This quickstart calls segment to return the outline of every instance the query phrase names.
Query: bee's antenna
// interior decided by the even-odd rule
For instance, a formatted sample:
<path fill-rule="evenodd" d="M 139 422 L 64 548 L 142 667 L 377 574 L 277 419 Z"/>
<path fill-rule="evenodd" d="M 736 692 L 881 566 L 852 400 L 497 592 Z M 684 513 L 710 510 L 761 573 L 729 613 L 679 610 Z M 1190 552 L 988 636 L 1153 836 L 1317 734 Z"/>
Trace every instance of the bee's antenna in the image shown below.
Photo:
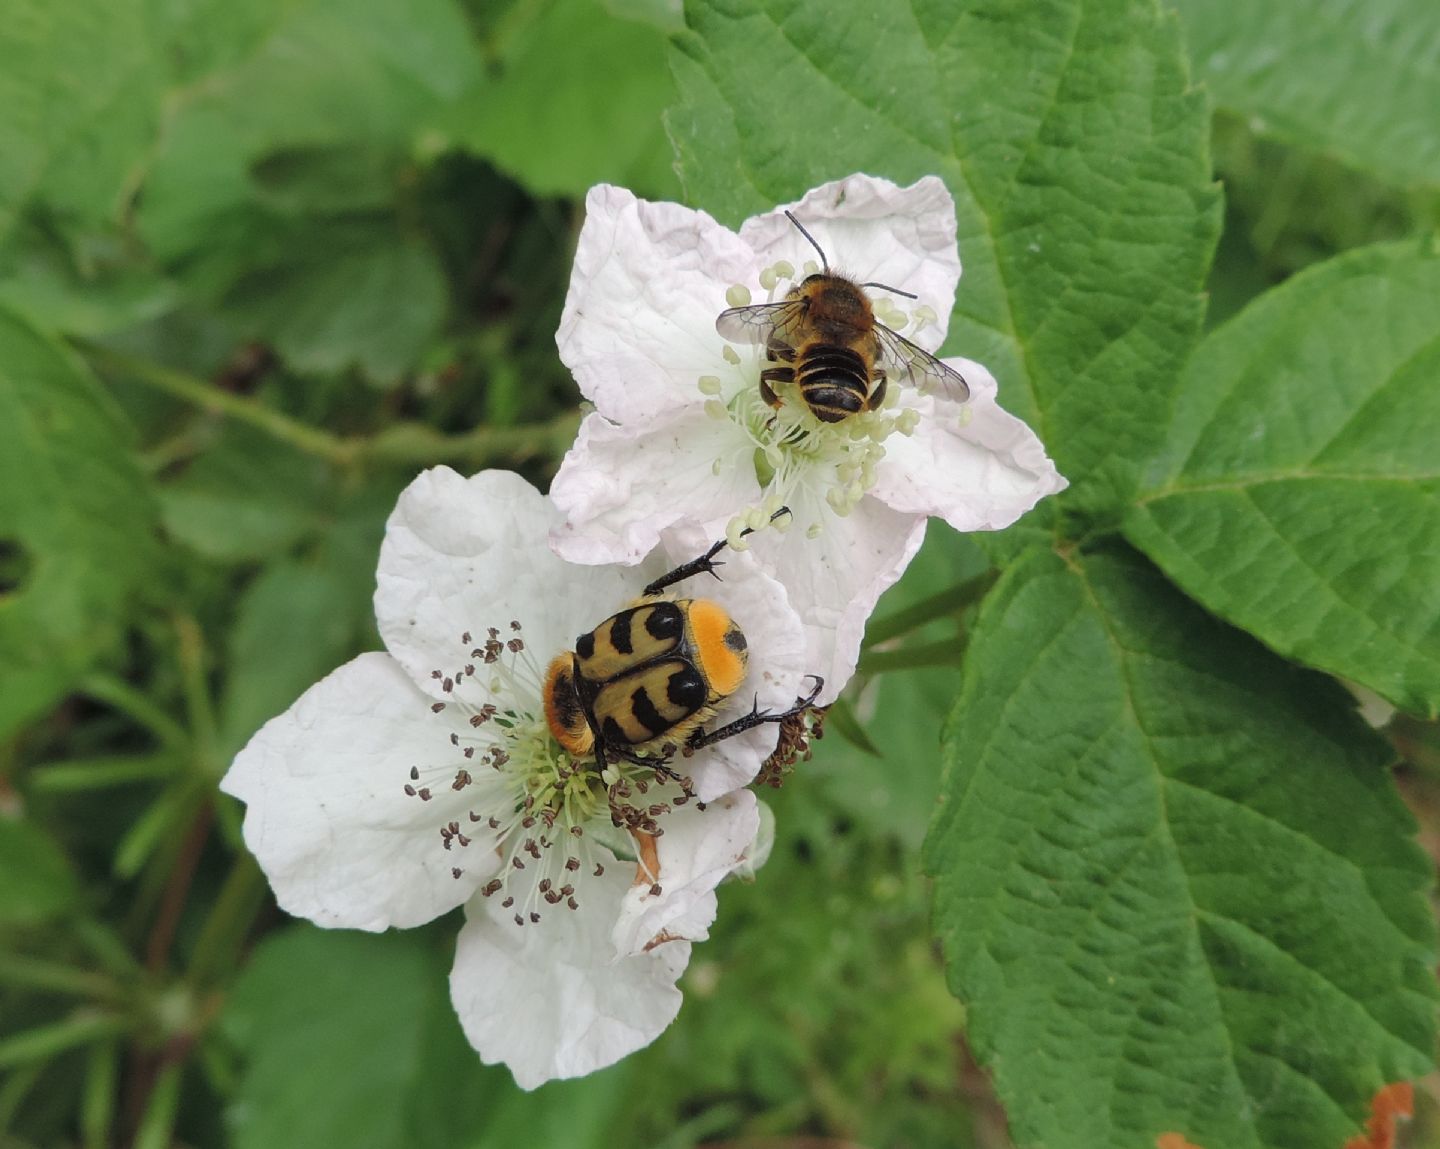
<path fill-rule="evenodd" d="M 860 285 L 863 287 L 871 287 L 886 291 L 913 300 L 918 299 L 917 295 L 877 282 L 868 282 Z"/>
<path fill-rule="evenodd" d="M 787 209 L 783 212 L 789 220 L 812 245 L 820 256 L 823 270 L 825 274 L 829 275 L 828 261 L 823 250 L 818 243 L 791 212 Z"/>

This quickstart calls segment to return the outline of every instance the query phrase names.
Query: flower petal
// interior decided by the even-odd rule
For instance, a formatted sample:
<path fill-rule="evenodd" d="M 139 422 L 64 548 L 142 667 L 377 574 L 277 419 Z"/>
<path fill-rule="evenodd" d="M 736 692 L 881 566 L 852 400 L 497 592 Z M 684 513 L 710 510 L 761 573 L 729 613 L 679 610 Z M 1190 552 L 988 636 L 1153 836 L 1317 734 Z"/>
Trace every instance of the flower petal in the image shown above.
<path fill-rule="evenodd" d="M 639 866 L 634 883 L 625 894 L 613 933 L 614 946 L 623 955 L 641 954 L 653 946 L 667 944 L 672 940 L 704 940 L 716 914 L 715 887 L 731 872 L 748 861 L 761 822 L 755 794 L 741 789 L 707 805 L 704 811 L 689 805 L 666 814 L 663 835 L 656 839 L 659 874 L 647 875 Z M 657 884 L 662 892 L 656 894 L 649 892 Z"/>
<path fill-rule="evenodd" d="M 984 367 L 968 360 L 947 359 L 972 385 L 972 397 L 963 407 L 936 396 L 910 396 L 905 402 L 922 413 L 913 436 L 891 435 L 884 444 L 888 453 L 876 473 L 876 483 L 869 493 L 897 511 L 937 516 L 961 531 L 996 530 L 1009 526 L 1044 497 L 1064 489 L 1067 484 L 1045 452 L 1040 440 L 1023 421 L 1000 408 L 995 402 L 996 382 Z"/>
<path fill-rule="evenodd" d="M 485 471 L 466 479 L 445 466 L 423 472 L 403 492 L 389 521 L 380 555 L 375 600 L 378 627 L 388 649 L 427 692 L 438 692 L 430 671 L 449 671 L 465 660 L 464 632 L 479 636 L 490 625 L 507 633 L 511 619 L 521 621 L 525 643 L 540 666 L 634 596 L 637 575 L 612 568 L 579 568 L 562 561 L 550 551 L 547 536 L 558 517 L 551 503 L 520 476 L 504 471 Z"/>
<path fill-rule="evenodd" d="M 603 416 L 623 423 L 695 405 L 697 378 L 714 370 L 722 345 L 714 329 L 715 316 L 724 308 L 727 285 L 754 277 L 754 256 L 738 237 L 705 214 L 673 203 L 641 201 L 625 189 L 602 184 L 590 190 L 567 298 L 556 340 L 561 358 L 573 373 L 581 390 Z"/>
<path fill-rule="evenodd" d="M 566 519 L 551 532 L 551 546 L 566 560 L 583 563 L 636 563 L 656 546 L 663 531 L 687 519 L 694 522 L 724 521 L 737 508 L 759 499 L 752 458 L 754 444 L 730 421 L 710 419 L 699 406 L 652 419 L 644 417 L 621 427 L 592 412 L 582 423 L 578 436 L 552 482 L 550 496 Z"/>
<path fill-rule="evenodd" d="M 538 923 L 516 926 L 508 912 L 490 899 L 473 899 L 467 906 L 467 922 L 460 934 L 450 980 L 452 1000 L 468 1039 L 485 1061 L 508 1064 L 518 1084 L 528 1091 L 552 1079 L 582 1076 L 613 1063 L 654 1040 L 678 1014 L 682 996 L 674 984 L 690 959 L 689 942 L 668 942 L 645 954 L 617 959 L 610 933 L 629 883 L 629 875 L 619 867 L 588 884 L 580 910 L 547 912 Z"/>
<path fill-rule="evenodd" d="M 858 174 L 814 188 L 789 208 L 825 251 L 830 267 L 860 282 L 877 282 L 919 296 L 915 303 L 897 298 L 900 307 L 926 305 L 935 311 L 937 320 L 909 337 L 931 353 L 943 343 L 961 271 L 956 239 L 957 229 L 954 201 L 941 179 L 929 175 L 904 189 L 885 179 Z M 779 209 L 745 221 L 739 236 L 754 250 L 762 265 L 785 257 L 800 269 L 806 260 L 819 260 L 814 250 Z"/>
<path fill-rule="evenodd" d="M 796 526 L 781 536 L 769 531 L 758 537 L 753 547 L 761 561 L 785 587 L 791 603 L 805 625 L 808 661 L 813 672 L 824 675 L 826 682 L 817 702 L 822 705 L 834 700 L 854 672 L 867 620 L 881 594 L 899 578 L 923 542 L 927 519 L 922 515 L 899 512 L 874 498 L 863 497 L 846 518 L 833 514 L 822 502 L 808 506 L 794 500 Z M 820 520 L 823 529 L 815 539 L 807 537 L 806 524 Z"/>
<path fill-rule="evenodd" d="M 320 924 L 376 931 L 424 923 L 464 902 L 494 871 L 481 850 L 472 853 L 460 878 L 452 877 L 450 856 L 435 848 L 441 819 L 429 805 L 402 792 L 411 765 L 445 757 L 452 725 L 448 715 L 431 713 L 429 701 L 393 659 L 383 654 L 363 654 L 311 687 L 288 711 L 267 723 L 236 757 L 220 788 L 247 804 L 243 837 L 268 877 L 282 909 Z"/>

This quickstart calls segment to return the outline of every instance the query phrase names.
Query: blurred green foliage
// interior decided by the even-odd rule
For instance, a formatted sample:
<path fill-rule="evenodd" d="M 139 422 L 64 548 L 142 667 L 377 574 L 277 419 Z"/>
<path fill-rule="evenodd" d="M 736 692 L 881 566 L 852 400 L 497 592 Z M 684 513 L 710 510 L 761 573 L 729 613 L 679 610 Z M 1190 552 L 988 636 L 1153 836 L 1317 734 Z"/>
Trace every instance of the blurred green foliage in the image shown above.
<path fill-rule="evenodd" d="M 0 1146 L 974 1146 L 1009 1144 L 999 1105 L 972 1059 L 933 939 L 921 849 L 942 783 L 941 725 L 961 696 L 952 732 L 952 786 L 974 765 L 953 733 L 980 720 L 963 709 L 988 689 L 1000 660 L 961 670 L 977 626 L 986 650 L 1011 658 L 1000 607 L 978 605 L 1013 555 L 1068 532 L 1057 549 L 1086 548 L 1124 509 L 1111 498 L 1143 480 L 1117 441 L 1159 447 L 1214 237 L 1201 99 L 1189 87 L 1178 27 L 1155 3 L 1100 3 L 1036 166 L 1011 179 L 1018 139 L 1035 112 L 1024 78 L 1060 63 L 1048 22 L 1084 5 L 1040 5 L 986 23 L 932 4 L 875 26 L 861 5 L 691 5 L 666 0 L 13 0 L 0 24 Z M 882 599 L 859 672 L 825 739 L 780 791 L 776 848 L 755 884 L 726 887 L 713 937 L 695 951 L 680 1020 L 650 1049 L 590 1078 L 522 1094 L 506 1071 L 481 1067 L 461 1035 L 445 996 L 452 921 L 403 935 L 329 933 L 284 919 L 239 838 L 239 810 L 214 787 L 238 747 L 335 664 L 378 645 L 369 604 L 378 542 L 396 495 L 421 466 L 511 466 L 543 485 L 575 426 L 576 394 L 553 349 L 584 189 L 602 179 L 732 216 L 859 167 L 899 179 L 942 168 L 962 203 L 963 295 L 951 344 L 997 366 L 1003 401 L 1045 426 L 1077 486 L 1109 491 L 979 545 L 938 524 L 903 582 Z M 1440 221 L 1433 110 L 1399 96 L 1435 90 L 1435 17 L 1419 4 L 1389 3 L 1348 88 L 1315 59 L 1347 61 L 1345 37 L 1319 43 L 1267 25 L 1289 84 L 1253 84 L 1209 34 L 1235 33 L 1191 0 L 1185 18 L 1205 23 L 1193 70 L 1214 79 L 1213 171 L 1226 188 L 1206 322 L 1213 327 L 1294 273 L 1356 247 L 1402 239 L 1416 252 Z M 1074 186 L 1146 186 L 1174 177 L 1190 232 L 1132 226 L 1102 252 L 1103 227 L 1063 212 Z M 1408 793 L 1432 834 L 1440 769 L 1435 725 L 1399 716 L 1388 733 L 1409 762 Z M 1124 304 L 1086 317 L 1050 304 L 1086 283 L 1092 296 L 1140 265 Z M 1127 104 L 1136 59 L 1153 60 L 1161 128 Z M 1066 221 L 1067 242 L 1040 256 L 1033 234 L 1047 219 Z M 1433 1108 L 1422 1107 L 1412 1145 L 1440 1145 Z M 1326 106 L 1365 114 L 1293 117 L 1322 88 Z M 1154 132 L 1150 152 L 1125 150 L 1125 131 Z M 1156 296 L 1174 312 L 1152 329 Z"/>

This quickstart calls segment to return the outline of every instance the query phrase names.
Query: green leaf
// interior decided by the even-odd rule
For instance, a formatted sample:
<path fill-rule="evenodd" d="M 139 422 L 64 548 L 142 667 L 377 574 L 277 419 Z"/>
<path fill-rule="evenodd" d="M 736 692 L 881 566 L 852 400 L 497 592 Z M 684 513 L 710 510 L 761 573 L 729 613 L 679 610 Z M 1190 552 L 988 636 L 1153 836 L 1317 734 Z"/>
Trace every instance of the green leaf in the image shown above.
<path fill-rule="evenodd" d="M 295 236 L 295 245 L 275 261 L 247 268 L 221 297 L 219 304 L 239 327 L 272 343 L 295 369 L 330 374 L 356 365 L 377 381 L 389 382 L 417 364 L 429 340 L 437 333 L 447 302 L 446 284 L 436 254 L 421 241 L 406 238 L 386 220 L 321 227 L 313 225 Z"/>
<path fill-rule="evenodd" d="M 1276 288 L 1204 340 L 1185 373 L 1172 424 L 1149 483 L 1125 525 L 1126 534 L 1200 602 L 1282 653 L 1364 684 L 1404 708 L 1433 716 L 1440 712 L 1440 477 L 1435 429 L 1440 423 L 1440 262 L 1433 248 L 1374 246 L 1325 263 Z"/>
<path fill-rule="evenodd" d="M 1240 633 L 1217 624 L 1131 552 L 1061 556 L 1040 551 L 1009 571 L 982 609 L 966 663 L 963 691 L 946 734 L 949 772 L 926 852 L 953 991 L 968 1006 L 973 1048 L 992 1071 L 1018 1144 L 1063 1149 L 1153 1149 L 1159 1134 L 1176 1131 L 1197 1145 L 1244 1149 L 1338 1146 L 1357 1130 L 1377 1087 L 1428 1072 L 1435 1040 L 1434 929 L 1426 899 L 1433 870 L 1412 839 L 1415 824 L 1392 787 L 1387 746 L 1357 718 L 1346 692 L 1324 678 L 1289 666 Z"/>
<path fill-rule="evenodd" d="M 0 816 L 0 926 L 34 925 L 55 918 L 77 903 L 80 891 L 67 859 L 53 840 L 38 828 L 26 822 L 6 816 Z"/>
<path fill-rule="evenodd" d="M 1435 130 L 1435 109 L 1440 106 L 1440 71 L 1434 62 L 1440 47 L 1440 9 L 1425 0 L 1376 0 L 1359 6 L 1344 0 L 1318 0 L 1302 5 L 1274 1 L 1235 6 L 1222 0 L 1168 0 L 1182 15 L 1197 77 L 1206 81 L 1220 106 L 1246 116 L 1260 130 L 1288 142 L 1331 155 L 1398 184 L 1440 183 L 1440 135 Z"/>
<path fill-rule="evenodd" d="M 1069 503 L 1106 515 L 1128 502 L 1142 461 L 1163 426 L 1171 384 L 1200 325 L 1200 288 L 1218 229 L 1217 195 L 1209 183 L 1206 100 L 1189 85 L 1176 20 L 1146 0 L 1052 0 L 1044 4 L 923 3 L 897 8 L 859 4 L 808 6 L 773 0 L 696 0 L 686 7 L 692 29 L 671 58 L 682 98 L 667 120 L 681 157 L 681 177 L 691 201 L 729 222 L 797 197 L 811 186 L 861 170 L 906 184 L 928 173 L 942 175 L 956 199 L 963 275 L 946 347 L 986 363 L 999 380 L 1001 403 L 1031 423 L 1072 485 Z"/>
<path fill-rule="evenodd" d="M 0 733 L 13 729 L 52 701 L 115 635 L 128 606 L 127 597 L 148 569 L 153 553 L 153 507 L 149 489 L 129 447 L 130 429 L 85 367 L 72 355 L 0 307 Z"/>
<path fill-rule="evenodd" d="M 229 674 L 222 712 L 218 756 L 227 762 L 263 723 L 288 708 L 301 693 L 340 664 L 353 647 L 360 626 L 348 604 L 344 579 L 331 569 L 285 561 L 271 566 L 247 589 L 240 602 L 229 649 Z"/>
<path fill-rule="evenodd" d="M 228 1119 L 236 1149 L 302 1144 L 309 1149 L 443 1149 L 466 1143 L 466 1129 L 483 1127 L 496 1103 L 515 1090 L 505 1070 L 484 1071 L 462 1035 L 448 1000 L 445 966 L 416 933 L 376 935 L 321 930 L 301 924 L 263 940 L 235 986 L 221 1022 L 228 1037 L 245 1055 L 246 1063 Z"/>
<path fill-rule="evenodd" d="M 299 0 L 246 18 L 244 53 L 227 53 L 221 72 L 184 91 L 150 174 L 137 217 L 139 230 L 159 258 L 220 308 L 249 335 L 273 344 L 302 370 L 330 372 L 354 365 L 382 383 L 414 365 L 444 319 L 446 296 L 442 270 L 405 205 L 419 176 L 418 157 L 435 146 L 434 125 L 478 73 L 479 57 L 462 15 L 452 0 L 425 0 L 400 6 L 388 0 Z M 196 19 L 191 31 L 204 32 L 208 22 Z"/>
<path fill-rule="evenodd" d="M 7 237 L 20 214 L 35 201 L 44 200 L 55 212 L 84 226 L 118 218 L 137 159 L 156 131 L 165 69 L 154 47 L 155 34 L 146 0 L 74 0 L 60 5 L 43 0 L 13 0 L 0 27 L 0 167 L 0 243 Z"/>
<path fill-rule="evenodd" d="M 161 489 L 160 498 L 165 528 L 171 536 L 209 558 L 229 562 L 268 557 L 287 548 L 320 526 L 319 504 L 325 493 L 326 471 L 324 465 L 285 446 L 258 431 L 232 423 L 226 424 L 216 442 L 177 478 Z"/>
<path fill-rule="evenodd" d="M 536 17 L 499 45 L 500 59 L 490 72 L 483 75 L 446 118 L 454 143 L 489 159 L 535 194 L 582 196 L 591 184 L 614 181 L 656 198 L 674 198 L 680 191 L 661 117 L 676 92 L 666 64 L 666 36 L 648 20 L 662 14 L 635 12 L 638 23 L 609 14 L 597 0 L 571 0 L 545 6 Z"/>

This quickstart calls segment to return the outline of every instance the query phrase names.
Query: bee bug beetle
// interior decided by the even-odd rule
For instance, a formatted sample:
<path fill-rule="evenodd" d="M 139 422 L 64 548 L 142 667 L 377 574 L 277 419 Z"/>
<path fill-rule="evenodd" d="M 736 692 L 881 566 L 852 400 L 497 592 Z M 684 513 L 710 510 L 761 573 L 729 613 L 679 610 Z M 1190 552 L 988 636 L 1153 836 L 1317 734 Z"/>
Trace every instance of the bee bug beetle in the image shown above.
<path fill-rule="evenodd" d="M 760 371 L 760 392 L 766 403 L 777 409 L 783 404 L 776 387 L 794 384 L 805 407 L 822 423 L 838 423 L 863 411 L 873 411 L 883 404 L 892 373 L 925 390 L 933 386 L 954 402 L 965 402 L 971 391 L 962 375 L 876 319 L 874 308 L 863 288 L 872 287 L 913 299 L 909 293 L 878 283 L 859 283 L 829 269 L 824 250 L 788 210 L 786 216 L 819 253 L 823 268 L 791 289 L 785 300 L 726 309 L 716 319 L 716 331 L 730 342 L 763 345 L 768 360 L 779 365 Z"/>
<path fill-rule="evenodd" d="M 742 630 L 723 605 L 710 599 L 662 597 L 665 589 L 698 573 L 716 573 L 714 557 L 727 543 L 722 539 L 701 556 L 682 565 L 648 585 L 641 598 L 577 638 L 573 649 L 557 655 L 547 667 L 543 693 L 547 723 L 556 742 L 576 759 L 593 754 L 601 770 L 612 757 L 647 764 L 664 764 L 677 747 L 688 753 L 766 723 L 776 723 L 809 707 L 824 683 L 817 675 L 810 695 L 785 712 L 773 714 L 753 706 L 750 713 L 707 734 L 700 728 L 743 683 L 748 667 L 748 643 Z"/>

